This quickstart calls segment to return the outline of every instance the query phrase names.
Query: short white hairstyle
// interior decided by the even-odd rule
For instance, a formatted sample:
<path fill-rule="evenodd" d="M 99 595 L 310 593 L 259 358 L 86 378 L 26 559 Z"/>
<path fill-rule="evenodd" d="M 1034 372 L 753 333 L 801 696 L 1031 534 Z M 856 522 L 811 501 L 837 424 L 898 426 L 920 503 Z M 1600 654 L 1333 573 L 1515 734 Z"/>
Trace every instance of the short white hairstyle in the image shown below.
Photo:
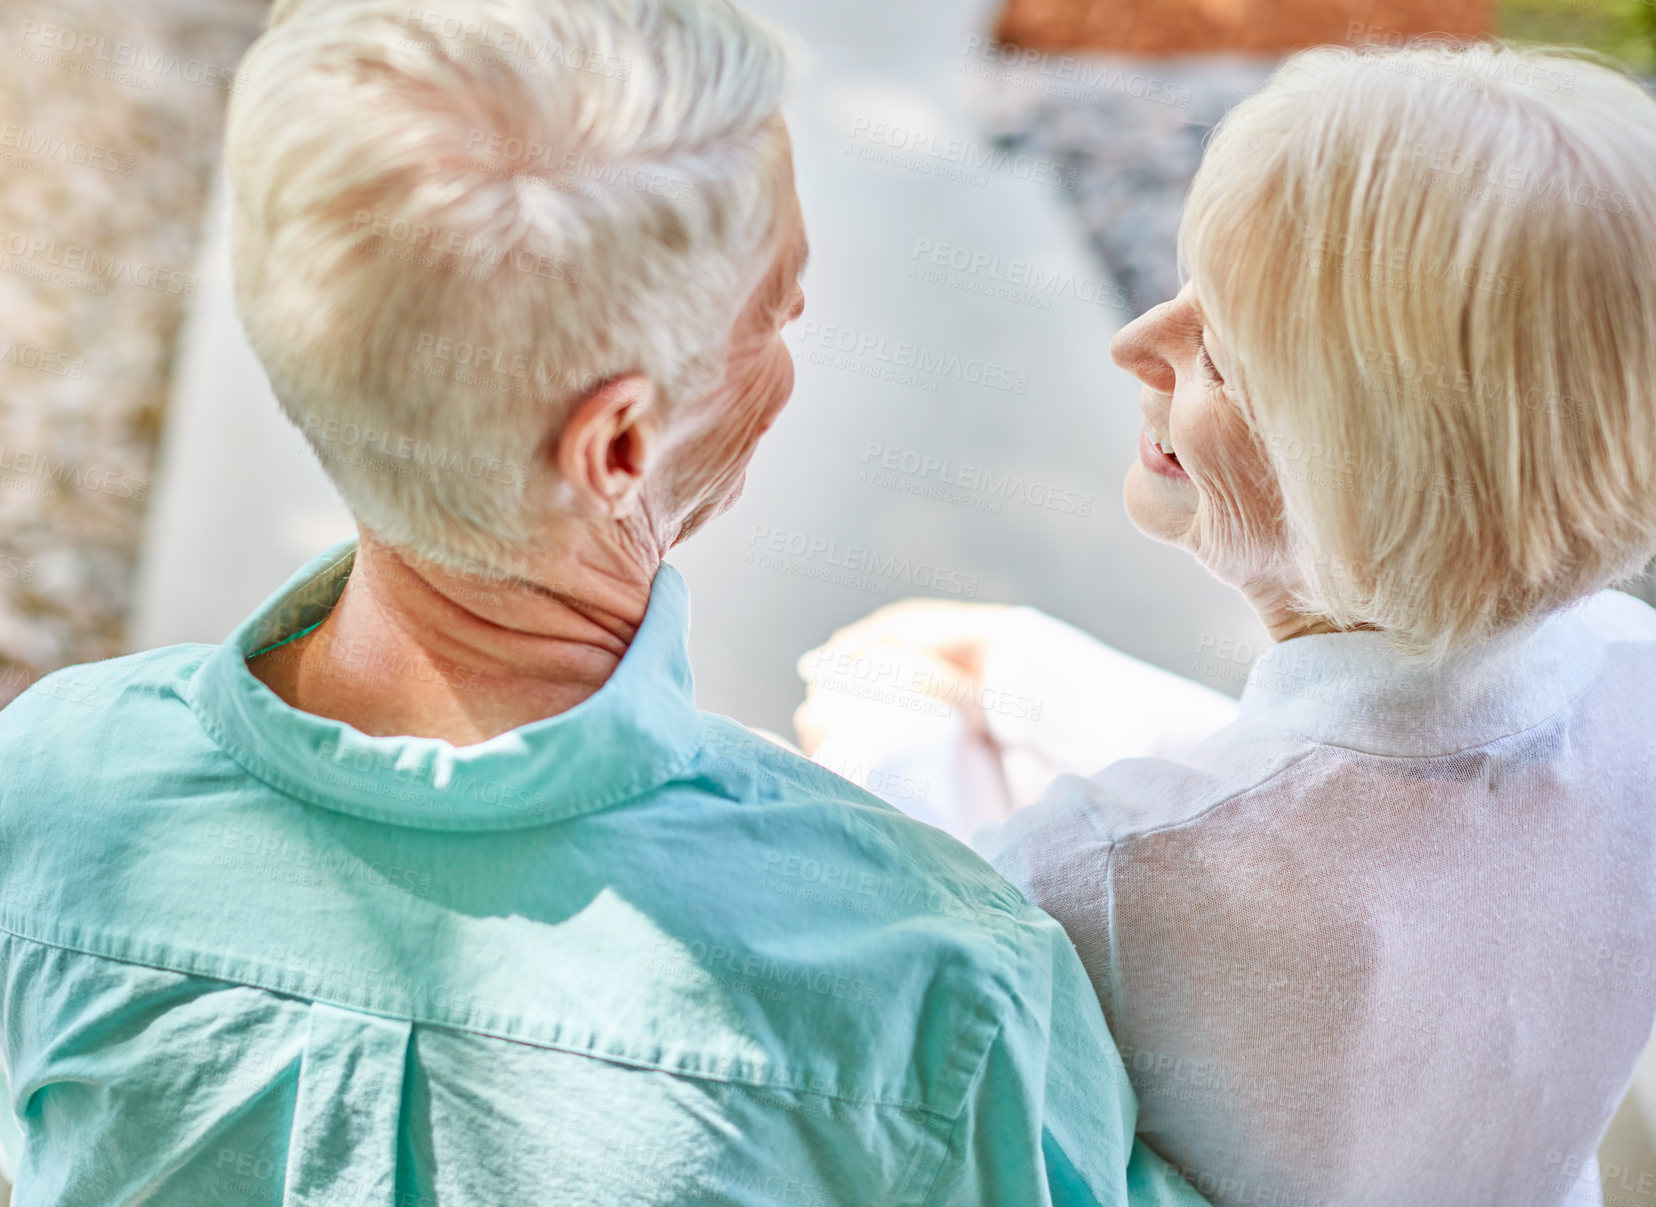
<path fill-rule="evenodd" d="M 384 541 L 449 565 L 510 566 L 527 535 L 530 489 L 547 462 L 546 437 L 577 399 L 608 379 L 639 371 L 655 382 L 666 413 L 717 384 L 734 318 L 767 269 L 791 171 L 778 118 L 790 74 L 790 49 L 773 29 L 724 0 L 277 0 L 268 28 L 245 56 L 229 119 L 226 156 L 234 195 L 232 241 L 238 311 L 277 396 L 359 521 Z"/>
<path fill-rule="evenodd" d="M 1345 627 L 1378 626 L 1407 651 L 1430 658 L 1549 613 L 1639 570 L 1656 550 L 1656 100 L 1624 72 L 1568 53 L 1437 43 L 1392 50 L 1315 49 L 1290 58 L 1263 89 L 1220 122 L 1194 184 L 1181 229 L 1181 257 L 1204 313 L 1234 363 L 1229 383 L 1262 444 L 1281 489 L 1289 538 L 1307 586 L 1300 606 Z"/>

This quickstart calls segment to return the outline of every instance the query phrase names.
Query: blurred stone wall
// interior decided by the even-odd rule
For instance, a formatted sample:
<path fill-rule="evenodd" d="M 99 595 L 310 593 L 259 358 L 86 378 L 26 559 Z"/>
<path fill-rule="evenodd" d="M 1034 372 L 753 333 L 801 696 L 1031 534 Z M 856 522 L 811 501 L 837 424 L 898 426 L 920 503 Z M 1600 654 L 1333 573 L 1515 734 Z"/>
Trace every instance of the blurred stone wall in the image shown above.
<path fill-rule="evenodd" d="M 239 57 L 264 23 L 267 0 L 0 0 L 0 366 L 0 706 L 47 670 L 119 654 L 177 331 L 195 289 L 194 258 L 207 188 L 218 161 L 223 121 Z"/>
<path fill-rule="evenodd" d="M 1175 242 L 1186 196 L 1213 127 L 1232 106 L 1261 88 L 1280 60 L 1263 56 L 1183 56 L 1151 61 L 1116 55 L 1087 54 L 1056 61 L 1081 63 L 1074 76 L 1099 81 L 1091 86 L 1060 86 L 1051 63 L 990 62 L 974 78 L 977 119 L 999 146 L 1062 165 L 1070 184 L 1066 191 L 1095 254 L 1123 291 L 1129 318 L 1171 298 L 1181 287 Z"/>
<path fill-rule="evenodd" d="M 1400 39 L 1419 34 L 1438 33 L 1466 36 L 1487 33 L 1491 27 L 1492 0 L 1228 0 L 1224 4 L 1211 0 L 1009 0 L 995 30 L 999 41 L 1044 50 L 1085 48 L 1155 56 L 1195 52 L 1278 53 L 1313 44 Z"/>

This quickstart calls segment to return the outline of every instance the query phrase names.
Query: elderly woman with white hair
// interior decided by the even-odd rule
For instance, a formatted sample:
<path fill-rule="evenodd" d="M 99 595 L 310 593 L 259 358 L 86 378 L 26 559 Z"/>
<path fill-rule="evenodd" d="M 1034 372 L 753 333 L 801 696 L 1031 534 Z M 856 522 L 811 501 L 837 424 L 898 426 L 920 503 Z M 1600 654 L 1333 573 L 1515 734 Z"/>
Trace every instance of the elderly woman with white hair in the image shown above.
<path fill-rule="evenodd" d="M 966 848 L 734 722 L 697 711 L 687 653 L 688 593 L 664 555 L 735 501 L 748 461 L 794 385 L 782 329 L 801 312 L 804 234 L 782 106 L 787 59 L 773 31 L 724 0 L 450 0 L 433 10 L 394 0 L 281 0 L 242 68 L 228 132 L 237 303 L 277 395 L 354 512 L 361 537 L 317 555 L 218 646 L 177 646 L 49 675 L 0 714 L 0 1083 L 1 1147 L 21 1142 L 17 1207 L 419 1207 L 660 1204 L 1125 1207 L 1201 1200 L 1133 1135 L 1136 1103 L 1083 968 L 1062 930 Z"/>
<path fill-rule="evenodd" d="M 1030 610 L 910 602 L 874 615 L 801 662 L 808 674 L 858 656 L 912 662 L 925 690 L 954 679 L 1017 796 L 1031 768 L 1069 768 L 1044 794 L 978 839 L 1000 869 L 1066 926 L 1087 966 L 1140 1097 L 1139 1134 L 1217 1203 L 1312 1207 L 1538 1207 L 1600 1200 L 1592 1159 L 1656 1019 L 1656 611 L 1609 587 L 1656 554 L 1656 105 L 1632 78 L 1584 60 L 1498 48 L 1425 46 L 1394 52 L 1319 50 L 1298 55 L 1219 125 L 1195 181 L 1180 232 L 1187 287 L 1116 335 L 1114 359 L 1142 382 L 1143 434 L 1125 486 L 1128 514 L 1145 534 L 1185 549 L 1250 602 L 1275 644 L 1255 664 L 1239 707 L 1131 661 Z M 799 717 L 808 746 L 857 744 L 818 690 Z M 1003 694 L 1044 701 L 1038 721 L 983 705 Z"/>

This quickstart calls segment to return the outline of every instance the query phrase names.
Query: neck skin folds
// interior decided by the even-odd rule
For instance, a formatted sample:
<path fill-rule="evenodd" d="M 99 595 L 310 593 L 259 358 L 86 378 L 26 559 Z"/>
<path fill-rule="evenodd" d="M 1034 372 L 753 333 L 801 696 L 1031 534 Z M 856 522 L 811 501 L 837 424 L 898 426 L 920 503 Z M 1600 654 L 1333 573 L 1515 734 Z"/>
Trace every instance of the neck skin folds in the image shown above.
<path fill-rule="evenodd" d="M 1270 600 L 1259 600 L 1248 594 L 1248 599 L 1273 642 L 1279 644 L 1297 637 L 1338 632 L 1342 631 L 1331 622 L 1321 617 L 1309 616 L 1292 610 L 1280 601 L 1280 597 Z"/>
<path fill-rule="evenodd" d="M 341 721 L 371 736 L 435 737 L 466 746 L 568 710 L 594 694 L 611 677 L 642 623 L 660 556 L 634 542 L 609 539 L 574 520 L 548 539 L 531 578 L 501 578 L 444 571 L 388 548 L 362 529 L 359 550 L 343 596 L 325 621 L 307 635 L 250 661 L 249 670 L 287 704 L 302 711 Z"/>
<path fill-rule="evenodd" d="M 1296 610 L 1293 605 L 1294 593 L 1278 575 L 1269 574 L 1242 584 L 1238 588 L 1258 617 L 1273 643 L 1279 644 L 1297 637 L 1346 631 L 1325 617 Z M 1358 629 L 1374 631 L 1371 626 L 1359 625 Z"/>

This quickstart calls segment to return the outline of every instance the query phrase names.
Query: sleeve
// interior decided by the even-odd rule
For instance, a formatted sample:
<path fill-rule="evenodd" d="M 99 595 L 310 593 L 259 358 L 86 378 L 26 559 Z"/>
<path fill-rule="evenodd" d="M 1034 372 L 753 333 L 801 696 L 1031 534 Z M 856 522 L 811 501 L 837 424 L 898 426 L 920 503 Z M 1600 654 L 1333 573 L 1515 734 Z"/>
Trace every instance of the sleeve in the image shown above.
<path fill-rule="evenodd" d="M 13 1109 L 6 1053 L 8 1030 L 7 1008 L 4 997 L 0 995 L 0 1188 L 15 1183 L 22 1156 L 22 1134 Z M 10 976 L 5 964 L 10 961 L 14 945 L 4 933 L 0 933 L 0 991 L 10 984 Z"/>
<path fill-rule="evenodd" d="M 20 1164 L 22 1151 L 22 1136 L 12 1108 L 10 1085 L 4 1055 L 0 1051 L 0 1187 L 15 1183 L 17 1170 Z"/>
<path fill-rule="evenodd" d="M 6 1054 L 8 1031 L 7 1005 L 5 990 L 10 981 L 8 964 L 11 958 L 14 945 L 6 933 L 0 930 L 0 1191 L 15 1183 L 22 1153 L 22 1136 L 14 1113 Z M 0 793 L 0 907 L 7 901 L 9 871 L 4 853 L 12 847 L 6 836 L 6 805 L 4 795 Z M 0 724 L 0 759 L 4 759 L 4 727 Z M 5 1202 L 4 1194 L 0 1194 L 0 1204 Z"/>
<path fill-rule="evenodd" d="M 1002 1026 L 985 1059 L 951 1139 L 950 1152 L 927 1199 L 927 1207 L 1003 1207 L 1204 1207 L 1206 1201 L 1174 1170 L 1134 1137 L 1137 1102 L 1084 970 L 1062 930 L 1050 918 L 1036 914 L 1021 937 L 1029 955 L 1015 999 L 1005 1008 Z"/>
<path fill-rule="evenodd" d="M 1110 907 L 1115 845 L 1095 823 L 1090 806 L 1097 792 L 1089 782 L 1067 777 L 1053 784 L 1044 800 L 1019 810 L 1001 826 L 986 827 L 973 837 L 974 848 L 1034 906 L 1061 925 L 1090 980 L 1095 999 L 1103 1004 L 1106 1019 L 1111 1019 L 1115 993 Z"/>

